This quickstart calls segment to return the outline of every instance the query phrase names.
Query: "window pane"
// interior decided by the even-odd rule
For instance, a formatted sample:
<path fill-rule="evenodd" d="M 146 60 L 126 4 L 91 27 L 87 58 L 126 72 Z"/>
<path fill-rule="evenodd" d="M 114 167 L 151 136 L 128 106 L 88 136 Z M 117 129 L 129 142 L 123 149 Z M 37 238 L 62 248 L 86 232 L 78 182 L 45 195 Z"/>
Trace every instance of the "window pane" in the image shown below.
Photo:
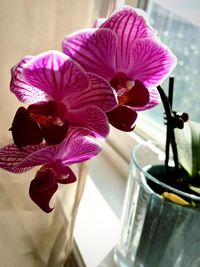
<path fill-rule="evenodd" d="M 200 68 L 200 18 L 199 14 L 200 6 L 200 1 L 193 0 L 187 1 L 189 0 L 150 0 L 147 10 L 151 25 L 158 30 L 158 34 L 162 42 L 168 45 L 177 57 L 178 59 L 178 64 L 172 74 L 175 78 L 174 95 L 173 110 L 178 111 L 188 112 L 191 120 L 194 120 L 200 122 L 199 109 L 200 98 L 199 94 L 200 78 L 199 72 Z M 156 119 L 159 123 L 163 122 L 162 116 L 163 110 L 162 105 L 158 105 L 160 106 L 148 111 L 142 113 L 151 118 Z M 167 80 L 161 85 L 167 93 L 168 80 Z"/>

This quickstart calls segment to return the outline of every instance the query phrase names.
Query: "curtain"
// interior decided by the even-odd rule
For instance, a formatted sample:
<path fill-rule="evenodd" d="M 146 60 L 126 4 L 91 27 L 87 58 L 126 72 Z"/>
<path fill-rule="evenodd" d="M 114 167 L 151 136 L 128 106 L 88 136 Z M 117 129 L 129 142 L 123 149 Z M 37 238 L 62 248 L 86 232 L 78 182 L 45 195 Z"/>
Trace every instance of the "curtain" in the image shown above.
<path fill-rule="evenodd" d="M 99 17 L 105 17 L 113 8 L 115 1 L 99 0 L 27 0 L 0 0 L 0 32 L 1 36 L 0 49 L 0 141 L 0 148 L 12 142 L 11 134 L 8 130 L 10 127 L 16 111 L 20 104 L 14 95 L 9 90 L 10 74 L 10 70 L 24 55 L 36 55 L 47 50 L 56 49 L 60 50 L 62 41 L 65 35 L 79 29 L 92 26 L 95 19 Z M 65 254 L 63 250 L 66 245 L 68 236 L 67 231 L 68 221 L 66 215 L 70 214 L 75 196 L 76 184 L 61 186 L 57 192 L 53 200 L 53 204 L 56 208 L 49 214 L 43 213 L 30 199 L 28 193 L 30 181 L 34 178 L 37 167 L 32 170 L 23 174 L 12 174 L 0 169 L 0 266 L 12 267 L 14 266 L 27 267 L 42 267 L 46 266 L 50 267 L 63 266 Z"/>

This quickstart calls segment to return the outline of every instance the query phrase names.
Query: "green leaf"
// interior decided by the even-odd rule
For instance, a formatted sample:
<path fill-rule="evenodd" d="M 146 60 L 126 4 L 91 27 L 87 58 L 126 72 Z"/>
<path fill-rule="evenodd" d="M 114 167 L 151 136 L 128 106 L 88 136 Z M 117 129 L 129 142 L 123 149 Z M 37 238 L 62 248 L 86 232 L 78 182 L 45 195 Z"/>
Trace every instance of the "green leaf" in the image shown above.
<path fill-rule="evenodd" d="M 191 185 L 188 187 L 195 192 L 199 194 L 200 194 L 200 188 L 199 187 L 195 187 Z"/>
<path fill-rule="evenodd" d="M 195 176 L 199 174 L 200 168 L 200 124 L 196 122 L 190 122 L 191 133 L 192 137 L 192 171 L 192 176 Z"/>
<path fill-rule="evenodd" d="M 179 162 L 182 166 L 189 174 L 192 178 L 193 177 L 199 174 L 200 168 L 200 124 L 196 122 L 191 122 L 191 121 L 184 124 L 184 129 L 175 129 L 176 142 L 177 144 Z"/>
<path fill-rule="evenodd" d="M 180 163 L 185 170 L 191 175 L 192 171 L 192 144 L 191 131 L 189 123 L 185 123 L 184 125 L 184 129 L 175 129 L 175 134 L 177 146 L 179 163 Z"/>

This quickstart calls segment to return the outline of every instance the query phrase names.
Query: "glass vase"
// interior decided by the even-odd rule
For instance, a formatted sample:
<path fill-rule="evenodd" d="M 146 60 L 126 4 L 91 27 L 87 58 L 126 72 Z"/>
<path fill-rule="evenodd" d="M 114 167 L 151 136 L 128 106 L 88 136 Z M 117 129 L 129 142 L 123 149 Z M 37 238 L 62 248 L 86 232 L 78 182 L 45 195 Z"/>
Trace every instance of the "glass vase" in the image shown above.
<path fill-rule="evenodd" d="M 200 198 L 196 196 L 185 193 L 169 186 L 161 182 L 148 172 L 149 168 L 153 166 L 163 167 L 163 163 L 164 156 L 157 147 L 148 143 L 136 146 L 132 153 L 129 173 L 122 217 L 122 230 L 119 242 L 116 247 L 114 253 L 114 259 L 117 265 L 121 267 L 200 267 L 200 209 L 197 207 L 185 206 L 173 203 L 167 200 L 153 190 L 149 185 L 150 183 L 155 187 L 163 188 L 166 192 L 170 191 L 181 196 L 185 196 L 192 201 L 200 202 Z"/>

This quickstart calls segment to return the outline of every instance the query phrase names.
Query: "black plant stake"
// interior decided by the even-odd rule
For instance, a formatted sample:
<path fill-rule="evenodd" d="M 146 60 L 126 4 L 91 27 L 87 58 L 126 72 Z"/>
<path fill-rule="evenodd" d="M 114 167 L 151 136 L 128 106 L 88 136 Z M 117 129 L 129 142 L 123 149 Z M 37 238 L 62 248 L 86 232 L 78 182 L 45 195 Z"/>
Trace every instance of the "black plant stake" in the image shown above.
<path fill-rule="evenodd" d="M 174 129 L 176 128 L 183 129 L 184 125 L 184 124 L 188 119 L 188 115 L 185 113 L 179 113 L 172 111 L 173 97 L 174 82 L 174 78 L 170 76 L 169 80 L 168 97 L 166 95 L 163 89 L 159 85 L 157 88 L 159 92 L 163 105 L 165 112 L 165 116 L 167 128 L 166 134 L 165 161 L 165 178 L 168 179 L 169 177 L 169 159 L 170 145 L 171 145 L 175 167 L 175 171 L 177 179 L 181 178 L 180 177 L 179 163 L 178 158 L 177 147 L 175 137 Z"/>

